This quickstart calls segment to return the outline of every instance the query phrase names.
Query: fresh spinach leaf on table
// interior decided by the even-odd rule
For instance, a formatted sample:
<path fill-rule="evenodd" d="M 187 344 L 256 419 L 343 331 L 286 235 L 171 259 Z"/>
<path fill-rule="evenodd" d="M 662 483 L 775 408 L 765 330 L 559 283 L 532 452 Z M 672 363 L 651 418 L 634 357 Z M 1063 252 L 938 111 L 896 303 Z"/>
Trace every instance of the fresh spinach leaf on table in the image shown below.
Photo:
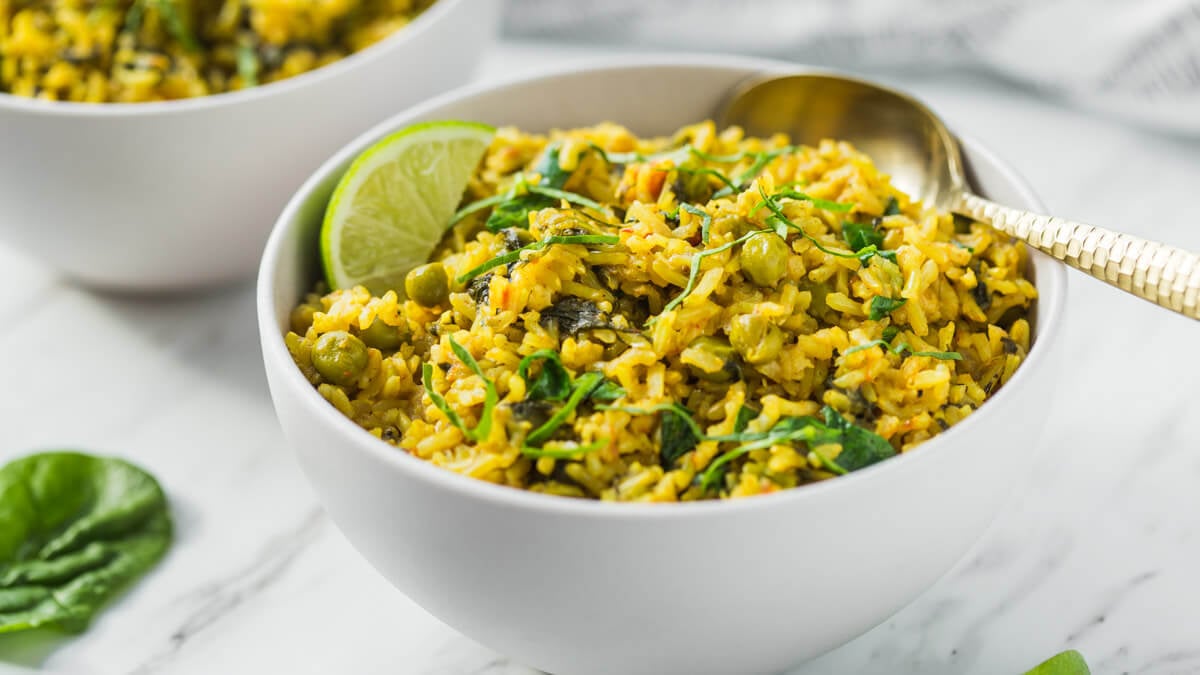
<path fill-rule="evenodd" d="M 163 555 L 172 541 L 172 525 L 165 495 L 153 477 L 127 462 L 72 452 L 49 452 L 18 459 L 0 469 L 0 634 L 48 626 L 71 632 L 83 632 L 99 609 L 128 583 L 152 567 Z"/>

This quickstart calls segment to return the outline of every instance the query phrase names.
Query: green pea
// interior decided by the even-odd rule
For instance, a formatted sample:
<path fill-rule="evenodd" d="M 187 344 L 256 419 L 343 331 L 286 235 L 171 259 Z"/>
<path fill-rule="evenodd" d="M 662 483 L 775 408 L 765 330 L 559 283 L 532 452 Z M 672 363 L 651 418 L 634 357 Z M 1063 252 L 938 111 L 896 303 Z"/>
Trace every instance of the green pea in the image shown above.
<path fill-rule="evenodd" d="M 743 244 L 739 257 L 743 273 L 756 284 L 762 287 L 775 287 L 787 273 L 788 261 L 791 251 L 786 242 L 776 234 L 768 232 L 754 234 Z"/>
<path fill-rule="evenodd" d="M 780 354 L 784 345 L 785 337 L 783 331 L 764 317 L 756 314 L 748 314 L 735 317 L 730 323 L 729 336 L 732 347 L 747 361 L 753 364 L 761 364 L 772 360 Z"/>
<path fill-rule="evenodd" d="M 366 369 L 368 361 L 368 349 L 362 340 L 344 331 L 333 331 L 323 335 L 318 339 L 311 352 L 312 365 L 325 380 L 336 385 L 348 386 L 354 384 Z"/>
<path fill-rule="evenodd" d="M 707 372 L 689 363 L 689 369 L 696 377 L 707 381 L 720 383 L 729 382 L 740 378 L 740 370 L 736 356 L 732 347 L 728 341 L 722 338 L 713 336 L 701 336 L 696 338 L 689 343 L 689 348 L 701 350 L 717 357 L 723 362 L 723 366 L 720 370 L 713 372 Z"/>
<path fill-rule="evenodd" d="M 359 336 L 366 345 L 381 350 L 394 350 L 400 346 L 408 335 L 407 326 L 393 326 L 386 323 L 381 319 L 377 318 L 365 329 L 360 331 Z"/>
<path fill-rule="evenodd" d="M 405 281 L 405 289 L 408 297 L 424 307 L 435 307 L 446 302 L 449 295 L 449 281 L 448 276 L 442 264 L 434 262 L 420 266 L 408 272 Z"/>
<path fill-rule="evenodd" d="M 726 232 L 730 233 L 736 237 L 740 237 L 757 228 L 747 219 L 740 215 L 723 213 L 714 217 L 712 231 L 717 232 Z"/>
<path fill-rule="evenodd" d="M 290 327 L 292 331 L 300 335 L 304 335 L 313 322 L 314 313 L 324 310 L 321 306 L 315 306 L 308 303 L 297 306 L 291 313 L 289 319 Z"/>

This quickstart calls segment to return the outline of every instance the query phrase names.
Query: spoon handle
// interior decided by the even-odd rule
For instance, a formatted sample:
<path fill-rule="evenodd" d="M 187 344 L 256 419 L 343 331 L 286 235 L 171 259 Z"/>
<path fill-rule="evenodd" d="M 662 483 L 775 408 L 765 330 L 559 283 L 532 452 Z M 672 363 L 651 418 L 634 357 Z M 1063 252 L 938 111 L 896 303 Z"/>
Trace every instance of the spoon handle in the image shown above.
<path fill-rule="evenodd" d="M 980 221 L 1102 281 L 1193 319 L 1200 319 L 1200 256 L 1179 248 L 1093 226 L 1006 207 L 964 191 L 952 206 L 953 211 Z"/>

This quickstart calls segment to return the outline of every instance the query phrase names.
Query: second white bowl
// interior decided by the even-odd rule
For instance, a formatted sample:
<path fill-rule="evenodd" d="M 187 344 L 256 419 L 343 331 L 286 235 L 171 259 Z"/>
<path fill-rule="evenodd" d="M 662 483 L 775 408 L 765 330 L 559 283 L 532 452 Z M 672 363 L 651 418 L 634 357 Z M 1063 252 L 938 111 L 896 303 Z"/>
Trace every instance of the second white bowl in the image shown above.
<path fill-rule="evenodd" d="M 323 68 L 259 88 L 196 99 L 147 104 L 81 104 L 34 101 L 0 93 L 0 239 L 37 256 L 69 276 L 88 285 L 125 290 L 182 290 L 251 276 L 271 225 L 291 193 L 322 160 L 357 134 L 396 111 L 466 82 L 498 24 L 496 0 L 441 0 L 411 24 L 376 45 Z"/>

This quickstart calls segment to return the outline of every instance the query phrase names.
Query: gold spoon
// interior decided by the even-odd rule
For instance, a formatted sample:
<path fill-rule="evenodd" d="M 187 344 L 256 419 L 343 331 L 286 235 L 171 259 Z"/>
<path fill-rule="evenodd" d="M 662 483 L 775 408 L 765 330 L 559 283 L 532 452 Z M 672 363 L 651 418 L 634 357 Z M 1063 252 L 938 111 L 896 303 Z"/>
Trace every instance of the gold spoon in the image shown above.
<path fill-rule="evenodd" d="M 1193 319 L 1200 319 L 1200 257 L 1188 251 L 1102 228 L 1006 207 L 973 194 L 968 187 L 958 142 L 938 116 L 914 98 L 879 85 L 849 77 L 825 73 L 761 76 L 736 89 L 724 108 L 722 125 L 738 124 L 753 136 L 786 131 L 796 143 L 814 144 L 825 138 L 845 139 L 870 156 L 881 169 L 892 176 L 894 184 L 916 200 L 980 221 L 1096 278 Z"/>

